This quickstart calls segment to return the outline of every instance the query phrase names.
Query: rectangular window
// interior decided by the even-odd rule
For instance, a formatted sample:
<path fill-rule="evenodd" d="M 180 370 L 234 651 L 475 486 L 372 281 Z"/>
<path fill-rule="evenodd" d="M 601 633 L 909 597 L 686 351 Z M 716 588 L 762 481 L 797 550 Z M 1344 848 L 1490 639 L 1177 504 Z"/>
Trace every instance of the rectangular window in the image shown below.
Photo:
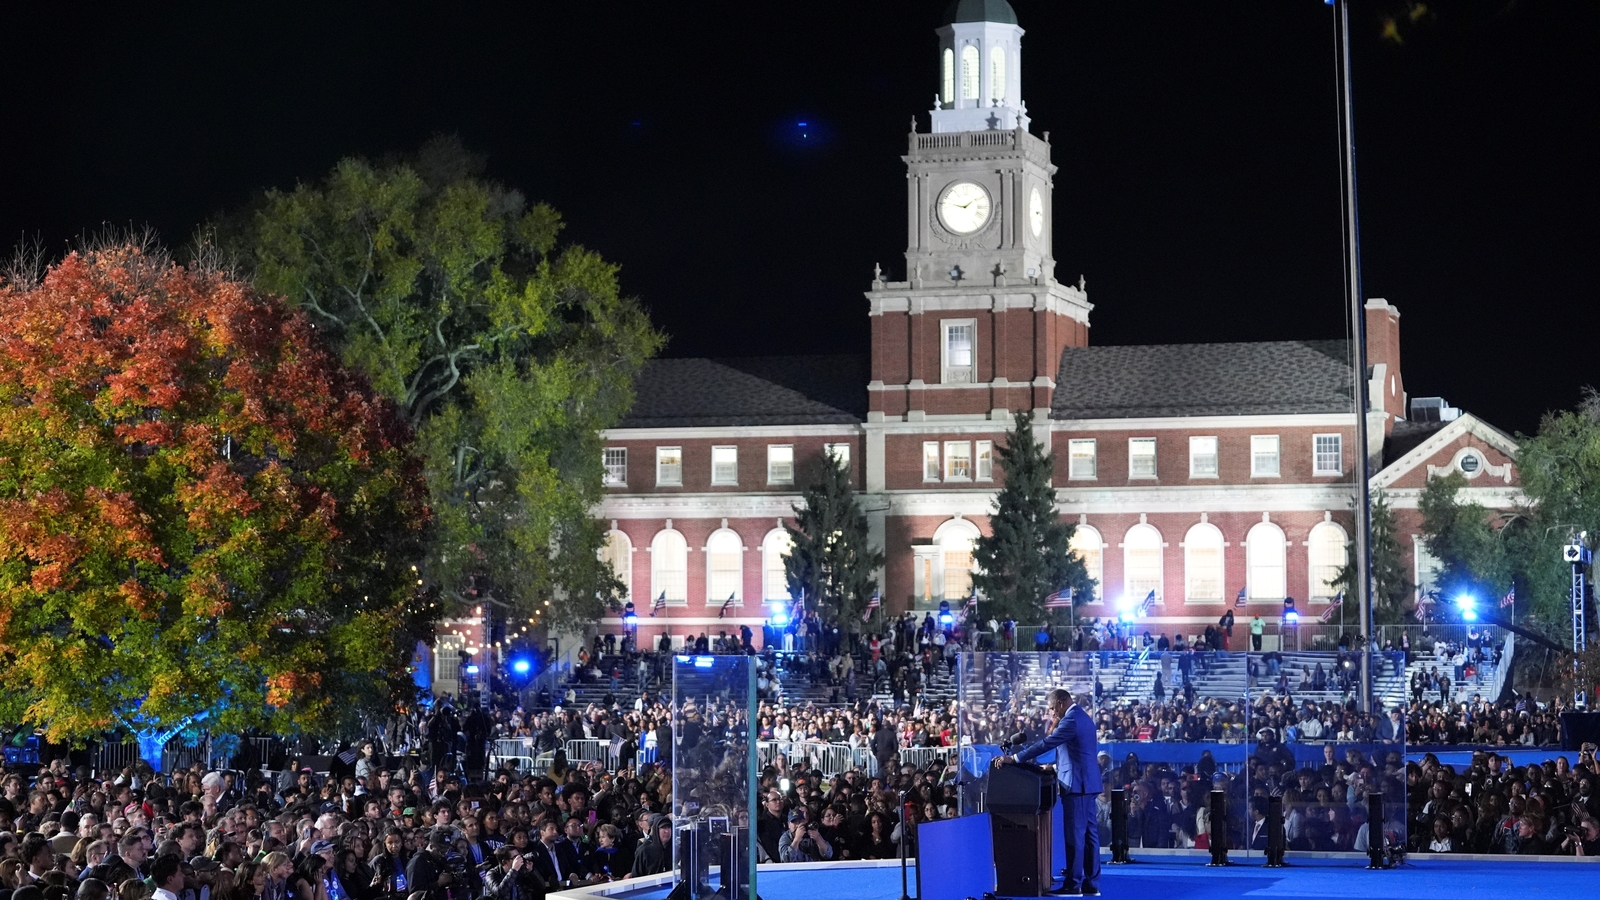
<path fill-rule="evenodd" d="M 713 446 L 712 451 L 712 460 L 711 483 L 715 485 L 736 485 L 738 481 L 737 448 L 733 446 Z"/>
<path fill-rule="evenodd" d="M 1218 476 L 1217 437 L 1190 437 L 1190 478 L 1213 478 Z"/>
<path fill-rule="evenodd" d="M 942 322 L 943 338 L 942 382 L 948 384 L 962 384 L 976 382 L 976 320 L 948 320 Z"/>
<path fill-rule="evenodd" d="M 923 447 L 923 477 L 925 481 L 940 481 L 941 471 L 939 445 L 937 442 L 924 442 Z"/>
<path fill-rule="evenodd" d="M 981 480 L 993 480 L 993 452 L 992 441 L 976 441 L 975 453 L 976 479 Z"/>
<path fill-rule="evenodd" d="M 608 487 L 625 487 L 627 483 L 627 448 L 623 447 L 607 448 L 603 449 L 604 485 Z"/>
<path fill-rule="evenodd" d="M 824 445 L 824 452 L 840 462 L 840 463 L 848 472 L 850 460 L 850 444 L 846 443 L 828 443 Z"/>
<path fill-rule="evenodd" d="M 682 486 L 682 460 L 681 447 L 658 447 L 656 451 L 656 482 L 658 486 Z"/>
<path fill-rule="evenodd" d="M 970 480 L 972 476 L 971 461 L 971 443 L 966 441 L 945 442 L 945 476 L 949 479 Z"/>
<path fill-rule="evenodd" d="M 1096 443 L 1095 439 L 1071 439 L 1069 443 L 1069 479 L 1093 479 L 1097 478 Z"/>
<path fill-rule="evenodd" d="M 1257 435 L 1251 437 L 1252 467 L 1252 477 L 1278 477 L 1280 469 L 1279 437 L 1275 435 Z"/>
<path fill-rule="evenodd" d="M 1339 475 L 1342 471 L 1342 434 L 1319 434 L 1313 436 L 1314 444 L 1314 476 Z"/>
<path fill-rule="evenodd" d="M 794 484 L 794 451 L 792 445 L 769 445 L 768 449 L 767 472 L 767 480 L 769 484 Z"/>
<path fill-rule="evenodd" d="M 1131 438 L 1129 442 L 1129 478 L 1156 478 L 1156 440 L 1152 438 Z"/>

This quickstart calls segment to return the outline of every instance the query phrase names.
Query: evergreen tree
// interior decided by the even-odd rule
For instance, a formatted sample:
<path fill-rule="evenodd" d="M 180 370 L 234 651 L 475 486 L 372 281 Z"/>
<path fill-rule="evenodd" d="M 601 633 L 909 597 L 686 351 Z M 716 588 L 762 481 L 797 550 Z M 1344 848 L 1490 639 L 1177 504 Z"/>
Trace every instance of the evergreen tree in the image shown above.
<path fill-rule="evenodd" d="M 1378 491 L 1371 495 L 1371 549 L 1373 564 L 1373 612 L 1376 625 L 1394 625 L 1415 624 L 1414 613 L 1407 608 L 1407 600 L 1413 591 L 1394 513 L 1384 492 Z M 1345 621 L 1352 622 L 1358 605 L 1356 587 L 1357 570 L 1355 544 L 1347 544 L 1349 562 L 1341 569 L 1331 583 L 1346 593 L 1347 607 Z M 1362 627 L 1358 623 L 1355 630 L 1360 631 Z"/>
<path fill-rule="evenodd" d="M 1032 411 L 1017 412 L 1013 430 L 995 452 L 1005 481 L 994 501 L 994 511 L 990 517 L 991 533 L 976 540 L 974 552 L 978 570 L 973 577 L 974 587 L 984 595 L 991 616 L 1036 622 L 1044 615 L 1044 600 L 1064 587 L 1072 587 L 1074 605 L 1092 601 L 1096 587 L 1079 555 L 1069 547 L 1074 528 L 1057 514 L 1052 483 L 1053 458 L 1035 438 Z"/>
<path fill-rule="evenodd" d="M 861 614 L 877 584 L 873 574 L 884 562 L 884 554 L 871 546 L 866 516 L 856 499 L 846 466 L 834 454 L 824 454 L 813 481 L 804 491 L 802 505 L 794 506 L 795 525 L 784 525 L 794 544 L 784 561 L 787 583 L 792 594 L 806 598 L 808 608 L 818 610 L 826 621 L 837 623 L 844 631 L 857 632 L 861 626 Z"/>

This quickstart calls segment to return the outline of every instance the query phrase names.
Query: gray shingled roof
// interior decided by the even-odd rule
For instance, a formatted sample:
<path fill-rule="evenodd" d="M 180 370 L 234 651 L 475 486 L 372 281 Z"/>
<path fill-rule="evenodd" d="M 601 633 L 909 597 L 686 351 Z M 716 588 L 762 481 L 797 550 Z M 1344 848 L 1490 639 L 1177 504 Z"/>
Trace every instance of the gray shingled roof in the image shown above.
<path fill-rule="evenodd" d="M 1062 353 L 1052 405 L 1052 419 L 1070 419 L 1318 413 L 1350 412 L 1352 386 L 1345 340 L 1119 346 L 1067 348 Z"/>
<path fill-rule="evenodd" d="M 867 376 L 863 357 L 783 357 L 658 359 L 647 362 L 635 384 L 636 401 L 618 428 L 704 427 L 859 423 L 865 416 Z"/>

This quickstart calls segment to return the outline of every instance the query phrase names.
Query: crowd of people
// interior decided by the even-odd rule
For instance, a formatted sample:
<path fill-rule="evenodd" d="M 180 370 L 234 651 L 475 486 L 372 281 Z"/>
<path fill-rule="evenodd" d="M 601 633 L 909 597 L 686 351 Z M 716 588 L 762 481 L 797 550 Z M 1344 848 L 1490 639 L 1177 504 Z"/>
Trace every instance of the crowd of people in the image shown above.
<path fill-rule="evenodd" d="M 1091 670 L 1081 656 L 1026 674 L 993 663 L 978 683 L 983 696 L 933 702 L 919 687 L 949 675 L 950 647 L 926 621 L 907 620 L 851 652 L 819 635 L 794 655 L 757 654 L 747 633 L 706 638 L 707 650 L 756 654 L 764 678 L 753 719 L 735 704 L 671 709 L 664 700 L 670 656 L 600 643 L 584 664 L 624 695 L 578 709 L 572 693 L 544 694 L 527 710 L 511 703 L 457 711 L 448 701 L 340 750 L 322 775 L 293 761 L 280 774 L 183 769 L 158 774 L 145 765 L 100 774 L 62 759 L 7 768 L 0 800 L 0 900 L 354 900 L 532 900 L 561 888 L 668 871 L 676 825 L 724 786 L 733 798 L 747 789 L 729 773 L 728 749 L 762 743 L 753 832 L 760 859 L 786 862 L 893 858 L 903 844 L 915 855 L 917 824 L 962 814 L 960 782 L 981 786 L 982 771 L 962 772 L 964 755 L 951 751 L 903 761 L 902 750 L 1006 743 L 1017 731 L 1034 740 L 1046 731 L 1038 696 L 1053 678 L 1084 683 Z M 1373 715 L 1359 712 L 1353 700 L 1270 691 L 1247 702 L 1177 691 L 1160 699 L 1098 698 L 1098 682 L 1082 696 L 1108 749 L 1099 760 L 1107 790 L 1097 805 L 1101 828 L 1109 829 L 1110 788 L 1128 791 L 1130 832 L 1136 845 L 1205 848 L 1213 830 L 1206 796 L 1216 789 L 1228 794 L 1226 832 L 1233 847 L 1261 847 L 1269 797 L 1281 796 L 1289 850 L 1363 850 L 1370 842 L 1365 799 L 1374 791 L 1386 797 L 1382 839 L 1415 852 L 1595 855 L 1600 849 L 1600 766 L 1590 745 L 1572 762 L 1556 753 L 1540 765 L 1515 766 L 1491 748 L 1546 747 L 1555 741 L 1561 704 L 1493 703 L 1480 694 L 1442 691 Z M 1143 762 L 1123 742 L 1250 743 L 1245 764 L 1221 765 L 1204 749 L 1188 763 Z M 1401 739 L 1413 745 L 1470 744 L 1482 747 L 1465 767 L 1404 760 Z M 571 740 L 599 741 L 608 748 L 603 762 L 567 763 L 564 748 Z M 825 700 L 794 702 L 782 686 L 785 680 L 830 687 Z M 489 751 L 506 738 L 525 744 L 536 768 Z M 847 747 L 847 765 L 818 766 L 818 747 Z M 1014 626 L 995 630 L 1002 640 L 1024 643 Z M 696 787 L 676 797 L 674 773 Z M 725 802 L 732 819 L 744 819 L 744 807 Z M 1102 637 L 1084 632 L 1086 649 Z"/>

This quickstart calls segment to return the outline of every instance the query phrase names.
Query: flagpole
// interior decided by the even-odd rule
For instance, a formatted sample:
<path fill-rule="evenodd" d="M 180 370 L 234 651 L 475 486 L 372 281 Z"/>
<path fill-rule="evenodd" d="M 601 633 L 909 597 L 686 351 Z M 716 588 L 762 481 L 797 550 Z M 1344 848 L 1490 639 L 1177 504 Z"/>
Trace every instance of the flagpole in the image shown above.
<path fill-rule="evenodd" d="M 1355 581 L 1361 632 L 1369 643 L 1374 631 L 1372 592 L 1370 470 L 1367 415 L 1369 408 L 1367 373 L 1367 341 L 1360 266 L 1359 230 L 1356 179 L 1348 0 L 1337 0 L 1335 20 L 1337 42 L 1338 99 L 1343 197 L 1345 279 L 1348 298 L 1352 347 L 1352 371 L 1355 407 L 1355 534 L 1356 570 L 1359 576 Z M 1361 648 L 1360 694 L 1362 710 L 1372 712 L 1370 644 Z"/>

